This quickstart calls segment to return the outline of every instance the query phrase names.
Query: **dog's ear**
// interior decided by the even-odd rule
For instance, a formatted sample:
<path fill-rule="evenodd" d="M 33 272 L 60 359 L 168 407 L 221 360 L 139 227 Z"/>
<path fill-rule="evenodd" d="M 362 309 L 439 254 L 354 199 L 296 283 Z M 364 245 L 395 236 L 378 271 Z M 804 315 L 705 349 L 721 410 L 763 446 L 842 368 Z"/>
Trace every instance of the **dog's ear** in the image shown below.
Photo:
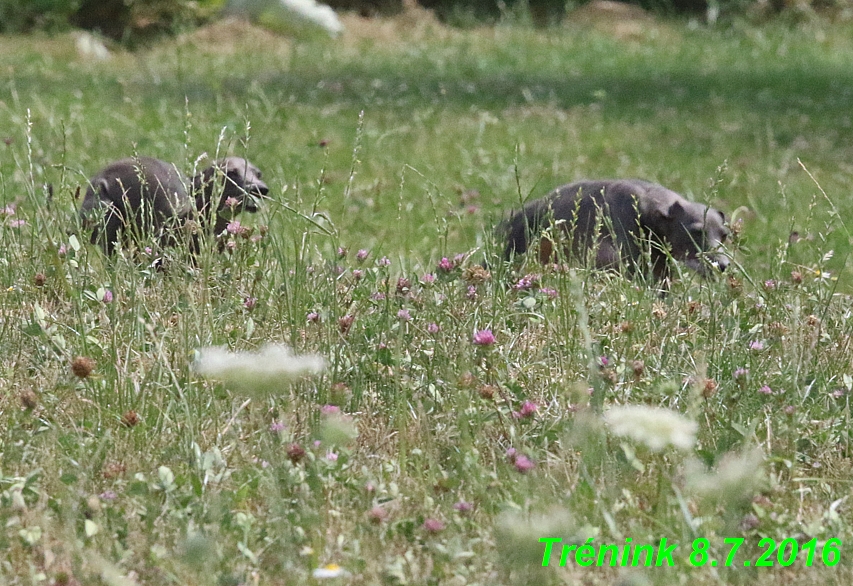
<path fill-rule="evenodd" d="M 677 201 L 668 206 L 658 204 L 653 207 L 650 212 L 652 216 L 662 220 L 670 220 L 684 213 L 684 209 L 681 203 Z"/>
<path fill-rule="evenodd" d="M 109 199 L 109 184 L 106 178 L 100 177 L 93 186 L 93 190 L 98 193 L 101 199 Z"/>
<path fill-rule="evenodd" d="M 681 216 L 684 212 L 684 208 L 679 200 L 671 204 L 667 211 L 663 216 L 668 219 L 675 218 Z"/>

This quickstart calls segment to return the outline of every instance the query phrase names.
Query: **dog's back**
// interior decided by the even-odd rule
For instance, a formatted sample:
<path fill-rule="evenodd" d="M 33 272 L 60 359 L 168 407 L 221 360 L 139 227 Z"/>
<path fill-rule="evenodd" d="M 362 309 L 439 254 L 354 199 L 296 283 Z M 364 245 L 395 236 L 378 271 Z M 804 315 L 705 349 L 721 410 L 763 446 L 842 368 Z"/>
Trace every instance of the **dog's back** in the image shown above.
<path fill-rule="evenodd" d="M 90 181 L 80 211 L 80 216 L 84 226 L 92 229 L 92 242 L 100 244 L 106 253 L 110 253 L 119 239 L 128 237 L 124 232 L 134 229 L 140 235 L 162 232 L 168 223 L 191 212 L 191 202 L 187 194 L 185 181 L 174 166 L 158 159 L 148 157 L 125 158 L 110 164 L 97 173 Z"/>

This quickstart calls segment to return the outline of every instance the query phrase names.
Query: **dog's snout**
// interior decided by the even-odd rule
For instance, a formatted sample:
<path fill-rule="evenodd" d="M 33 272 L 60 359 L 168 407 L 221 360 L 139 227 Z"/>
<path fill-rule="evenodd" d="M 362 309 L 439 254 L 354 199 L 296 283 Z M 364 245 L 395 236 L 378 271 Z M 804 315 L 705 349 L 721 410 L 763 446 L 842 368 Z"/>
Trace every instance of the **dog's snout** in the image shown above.
<path fill-rule="evenodd" d="M 728 256 L 721 252 L 717 252 L 706 255 L 706 259 L 709 264 L 714 267 L 721 272 L 725 272 L 730 264 L 730 260 Z"/>
<path fill-rule="evenodd" d="M 255 192 L 262 196 L 265 197 L 269 194 L 269 189 L 267 185 L 262 181 L 259 180 L 254 184 Z"/>

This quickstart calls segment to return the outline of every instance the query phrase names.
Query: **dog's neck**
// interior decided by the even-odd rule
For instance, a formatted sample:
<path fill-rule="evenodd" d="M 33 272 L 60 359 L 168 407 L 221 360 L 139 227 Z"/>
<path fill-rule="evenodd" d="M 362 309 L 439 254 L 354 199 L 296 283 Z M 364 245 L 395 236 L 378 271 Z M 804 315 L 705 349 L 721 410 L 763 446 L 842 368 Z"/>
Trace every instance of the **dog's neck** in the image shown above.
<path fill-rule="evenodd" d="M 211 216 L 215 214 L 215 227 L 216 229 L 221 221 L 218 208 L 214 213 L 211 209 L 214 188 L 213 181 L 206 170 L 192 178 L 192 191 L 195 202 L 195 208 L 199 224 L 203 227 L 207 226 Z"/>

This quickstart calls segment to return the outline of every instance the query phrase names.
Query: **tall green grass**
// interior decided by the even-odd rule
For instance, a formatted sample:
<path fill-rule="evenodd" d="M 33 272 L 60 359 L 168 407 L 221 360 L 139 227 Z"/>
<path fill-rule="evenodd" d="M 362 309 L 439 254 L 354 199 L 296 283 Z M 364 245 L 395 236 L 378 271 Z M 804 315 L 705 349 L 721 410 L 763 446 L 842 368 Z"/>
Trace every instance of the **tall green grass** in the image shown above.
<path fill-rule="evenodd" d="M 849 27 L 697 30 L 660 22 L 623 39 L 576 27 L 538 32 L 504 27 L 461 32 L 351 19 L 343 40 L 288 42 L 253 31 L 209 43 L 201 35 L 97 64 L 76 57 L 70 38 L 0 38 L 6 80 L 0 86 L 0 204 L 18 204 L 0 226 L 0 350 L 0 548 L 7 553 L 0 574 L 3 583 L 312 584 L 314 570 L 333 562 L 350 573 L 338 583 L 579 583 L 849 583 L 850 448 L 849 197 L 851 179 Z M 505 211 L 577 177 L 642 176 L 737 214 L 731 273 L 708 283 L 684 273 L 665 298 L 635 281 L 582 269 L 496 262 L 491 229 Z M 233 251 L 216 255 L 212 242 L 193 267 L 176 262 L 164 273 L 141 251 L 106 260 L 76 226 L 77 188 L 111 159 L 136 153 L 172 160 L 188 172 L 223 152 L 246 156 L 263 169 L 274 198 L 259 217 L 240 218 L 259 238 L 233 238 Z M 324 374 L 255 393 L 204 379 L 191 369 L 196 349 L 212 345 L 249 350 L 277 341 L 329 359 Z M 541 567 L 544 536 L 598 544 L 679 542 L 676 568 Z M 657 452 L 609 431 L 595 402 L 604 408 L 642 403 L 674 410 L 698 425 L 695 448 Z M 841 563 L 746 569 L 764 539 L 842 539 Z M 736 566 L 694 569 L 686 562 L 692 540 L 707 537 L 713 559 L 726 559 L 725 538 L 744 537 Z M 355 439 L 337 432 L 333 405 L 358 427 Z M 475 332 L 492 331 L 495 344 L 475 345 Z"/>

